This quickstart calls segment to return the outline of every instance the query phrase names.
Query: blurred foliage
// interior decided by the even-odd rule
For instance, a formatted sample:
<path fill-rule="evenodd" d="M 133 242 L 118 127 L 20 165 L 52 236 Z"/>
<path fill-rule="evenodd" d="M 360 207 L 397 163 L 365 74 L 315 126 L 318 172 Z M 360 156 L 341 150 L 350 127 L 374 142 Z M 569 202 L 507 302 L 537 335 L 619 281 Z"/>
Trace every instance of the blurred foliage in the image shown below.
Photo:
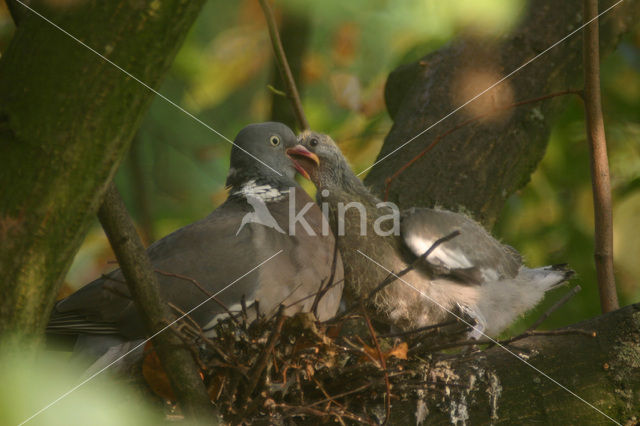
<path fill-rule="evenodd" d="M 562 326 L 600 314 L 600 309 L 593 252 L 593 207 L 591 187 L 589 149 L 586 139 L 582 102 L 573 98 L 568 109 L 556 119 L 545 157 L 526 187 L 509 199 L 496 226 L 496 233 L 520 250 L 531 265 L 569 263 L 579 274 L 573 282 L 582 285 L 583 290 L 569 303 L 544 323 L 547 328 Z M 606 58 L 602 63 L 601 74 L 604 116 L 607 138 L 612 186 L 614 218 L 614 257 L 617 284 L 621 306 L 640 301 L 640 178 L 640 30 L 622 40 L 617 51 Z M 528 316 L 529 320 L 549 308 L 568 289 L 564 288 L 554 292 Z M 514 330 L 521 330 L 527 321 L 514 325 Z"/>
<path fill-rule="evenodd" d="M 78 385 L 82 371 L 75 370 L 69 360 L 58 353 L 47 351 L 39 354 L 35 363 L 31 359 L 0 354 L 0 375 L 3 385 L 0 391 L 0 425 L 16 425 L 30 417 Z M 130 387 L 105 373 L 78 388 L 29 421 L 28 425 L 66 426 L 83 425 L 132 425 L 159 424 L 163 420 L 156 410 L 152 410 L 142 395 L 133 393 Z"/>
<path fill-rule="evenodd" d="M 287 7 L 288 14 L 306 15 L 312 27 L 300 83 L 304 107 L 313 128 L 333 134 L 358 172 L 373 162 L 392 123 L 385 111 L 382 93 L 386 77 L 397 65 L 415 60 L 462 34 L 494 38 L 519 25 L 525 0 L 446 0 L 360 0 L 344 1 L 276 0 L 276 13 Z M 545 323 L 546 328 L 565 325 L 600 313 L 593 261 L 593 226 L 588 148 L 585 140 L 582 105 L 573 99 L 569 108 L 557 118 L 545 158 L 527 186 L 509 199 L 495 230 L 501 238 L 521 251 L 532 265 L 568 262 L 578 273 L 577 282 L 584 290 Z M 160 91 L 230 139 L 247 123 L 268 120 L 273 93 L 267 88 L 272 66 L 272 55 L 261 10 L 256 0 L 232 2 L 210 0 L 190 33 Z M 125 159 L 116 180 L 135 218 L 141 221 L 145 207 L 150 213 L 149 227 L 157 238 L 204 216 L 226 198 L 224 187 L 230 144 L 164 101 L 156 97 L 135 140 L 139 154 L 137 159 Z M 640 300 L 640 240 L 637 235 L 640 221 L 640 32 L 623 39 L 618 51 L 606 58 L 602 65 L 603 99 L 614 189 L 615 259 L 622 304 Z M 96 221 L 67 277 L 71 291 L 112 267 L 107 261 L 114 258 Z M 0 10 L 0 49 L 4 51 L 13 29 L 3 4 Z M 532 316 L 536 316 L 561 296 L 566 288 L 551 294 Z"/>

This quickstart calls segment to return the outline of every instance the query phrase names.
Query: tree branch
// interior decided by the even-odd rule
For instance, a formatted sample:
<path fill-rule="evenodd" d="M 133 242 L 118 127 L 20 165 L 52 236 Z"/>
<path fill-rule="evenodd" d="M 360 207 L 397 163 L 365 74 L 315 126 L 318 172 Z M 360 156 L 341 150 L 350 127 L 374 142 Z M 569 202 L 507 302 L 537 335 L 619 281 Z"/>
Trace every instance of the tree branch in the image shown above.
<path fill-rule="evenodd" d="M 168 323 L 176 319 L 159 292 L 157 281 L 150 261 L 123 202 L 115 186 L 111 184 L 105 194 L 103 202 L 98 211 L 98 217 L 113 249 L 137 308 L 144 320 L 148 331 L 153 337 L 154 346 L 159 356 L 186 417 L 193 419 L 213 418 L 214 412 L 204 384 L 199 375 L 199 369 L 190 351 L 176 334 L 164 329 Z"/>
<path fill-rule="evenodd" d="M 584 89 L 585 122 L 591 157 L 591 171 L 595 224 L 595 251 L 594 255 L 596 267 L 601 307 L 603 314 L 619 308 L 613 266 L 613 225 L 611 192 L 606 140 L 602 112 L 600 88 L 599 39 L 598 0 L 584 0 L 584 23 L 594 20 L 585 27 L 583 39 Z"/>
<path fill-rule="evenodd" d="M 502 83 L 481 96 L 476 102 L 487 102 L 494 107 L 511 104 L 510 99 L 530 99 L 571 88 L 580 77 L 582 43 L 578 32 L 545 52 L 550 47 L 582 25 L 581 0 L 530 0 L 527 11 L 514 32 L 497 40 L 461 39 L 412 63 L 400 66 L 390 74 L 385 89 L 385 102 L 394 123 L 378 156 L 379 163 L 370 170 L 364 182 L 379 194 L 383 194 L 386 179 L 430 145 L 437 137 L 474 116 L 475 102 L 438 122 L 466 101 L 530 60 L 536 58 Z M 493 120 L 486 120 L 460 129 L 435 146 L 432 150 L 395 179 L 388 198 L 402 207 L 438 205 L 457 211 L 463 208 L 486 226 L 491 226 L 511 194 L 526 184 L 544 154 L 554 119 L 567 101 L 561 97 L 534 104 L 523 105 Z M 601 49 L 603 54 L 612 51 L 623 34 L 627 33 L 640 19 L 640 0 L 625 0 L 601 18 Z M 453 95 L 461 84 L 461 77 L 486 72 L 492 77 L 474 87 L 473 93 L 457 98 Z M 603 0 L 602 9 L 614 5 L 617 0 Z M 510 91 L 513 97 L 500 97 Z"/>
<path fill-rule="evenodd" d="M 423 424 L 452 424 L 459 415 L 466 417 L 465 424 L 518 424 L 531 423 L 548 424 L 551 418 L 554 424 L 609 424 L 607 418 L 502 348 L 495 347 L 478 353 L 454 357 L 431 366 L 427 376 L 416 375 L 435 379 L 448 390 L 443 396 L 431 391 L 424 381 L 416 387 L 423 390 L 412 397 L 394 401 L 390 424 L 416 424 L 416 416 L 421 412 L 426 414 Z M 547 336 L 538 333 L 508 345 L 508 349 L 617 421 L 623 424 L 637 416 L 640 403 L 640 370 L 637 365 L 640 354 L 640 305 L 636 304 L 556 331 L 546 332 Z M 383 411 L 383 401 L 368 406 L 371 412 Z M 594 331 L 595 337 L 576 330 Z M 396 387 L 394 394 L 401 395 L 406 392 Z M 421 365 L 416 371 L 421 372 L 425 367 Z M 377 391 L 382 392 L 384 387 L 378 386 Z M 405 365 L 405 372 L 411 368 Z"/>
<path fill-rule="evenodd" d="M 141 154 L 143 142 L 138 132 L 132 141 L 129 151 L 128 163 L 129 169 L 129 177 L 133 194 L 133 199 L 134 205 L 139 217 L 139 224 L 142 232 L 144 244 L 148 245 L 155 241 L 155 236 L 153 220 L 149 202 L 148 189 L 143 175 Z"/>
<path fill-rule="evenodd" d="M 25 8 L 14 0 L 4 0 L 10 15 L 16 27 L 18 26 L 26 10 Z M 28 1 L 24 0 L 22 1 Z"/>
<path fill-rule="evenodd" d="M 276 61 L 289 98 L 291 100 L 293 109 L 302 131 L 309 129 L 309 124 L 303 110 L 299 94 L 280 39 L 276 21 L 271 8 L 267 0 L 259 0 L 261 6 L 264 12 L 271 39 Z"/>
<path fill-rule="evenodd" d="M 0 203 L 0 295 L 0 328 L 2 348 L 25 356 L 25 350 L 35 346 L 42 335 L 63 279 L 94 218 L 107 184 L 117 169 L 153 96 L 148 87 L 158 87 L 205 0 L 138 1 L 135 8 L 127 0 L 111 0 L 107 2 L 79 2 L 72 8 L 50 8 L 43 2 L 31 2 L 35 11 L 42 14 L 49 22 L 27 9 L 0 61 L 0 187 L 3 191 Z M 143 86 L 50 23 L 54 23 L 149 86 Z M 153 11 L 154 19 L 140 19 L 142 11 Z"/>
<path fill-rule="evenodd" d="M 279 33 L 282 44 L 282 49 L 286 55 L 286 60 L 290 67 L 293 81 L 297 83 L 298 93 L 303 85 L 301 79 L 303 64 L 303 60 L 309 44 L 312 27 L 309 15 L 306 11 L 293 10 L 283 6 L 281 13 Z M 270 77 L 271 85 L 267 85 L 271 93 L 271 105 L 270 120 L 284 123 L 293 129 L 301 128 L 295 110 L 295 106 L 290 100 L 290 96 L 285 92 L 275 88 L 284 86 L 280 70 L 280 63 L 276 60 L 273 64 L 270 71 Z"/>

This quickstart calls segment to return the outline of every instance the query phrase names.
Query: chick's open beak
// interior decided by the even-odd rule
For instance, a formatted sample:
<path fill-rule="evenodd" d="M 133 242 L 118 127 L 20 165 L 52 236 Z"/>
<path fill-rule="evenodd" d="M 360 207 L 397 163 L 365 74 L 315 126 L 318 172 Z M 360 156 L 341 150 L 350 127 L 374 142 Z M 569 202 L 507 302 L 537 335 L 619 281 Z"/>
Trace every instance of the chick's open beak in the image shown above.
<path fill-rule="evenodd" d="M 309 173 L 301 164 L 301 162 L 308 166 L 310 160 L 315 166 L 319 166 L 320 162 L 318 156 L 307 149 L 302 145 L 299 144 L 295 146 L 286 150 L 286 155 L 290 158 L 298 172 L 307 179 L 310 179 Z"/>

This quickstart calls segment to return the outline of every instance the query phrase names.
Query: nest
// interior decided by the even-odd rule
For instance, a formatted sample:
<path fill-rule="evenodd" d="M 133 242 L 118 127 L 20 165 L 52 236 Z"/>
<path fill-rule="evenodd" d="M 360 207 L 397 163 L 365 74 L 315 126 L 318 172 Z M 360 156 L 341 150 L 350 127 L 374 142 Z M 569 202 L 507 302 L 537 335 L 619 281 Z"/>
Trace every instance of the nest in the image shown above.
<path fill-rule="evenodd" d="M 312 313 L 300 313 L 288 318 L 280 313 L 270 318 L 258 315 L 256 320 L 249 322 L 246 315 L 226 318 L 215 326 L 215 338 L 207 338 L 193 321 L 185 321 L 175 330 L 191 348 L 198 362 L 211 399 L 224 419 L 231 424 L 293 424 L 304 423 L 380 424 L 390 415 L 391 398 L 410 398 L 423 395 L 425 391 L 444 396 L 457 384 L 453 375 L 438 372 L 438 363 L 445 358 L 457 357 L 456 353 L 433 352 L 463 341 L 468 327 L 449 322 L 404 333 L 382 334 L 375 330 L 373 323 L 363 309 L 361 314 L 349 315 L 323 323 L 317 322 Z M 143 374 L 150 388 L 165 400 L 175 400 L 156 355 L 148 349 L 143 364 Z"/>
<path fill-rule="evenodd" d="M 231 316 L 215 325 L 215 338 L 207 338 L 194 322 L 187 317 L 174 330 L 192 350 L 211 398 L 225 422 L 232 424 L 297 424 L 301 423 L 380 424 L 390 419 L 392 400 L 395 407 L 408 400 L 412 416 L 420 423 L 435 406 L 454 422 L 459 401 L 469 398 L 474 387 L 486 389 L 486 400 L 469 402 L 486 404 L 491 416 L 495 416 L 496 403 L 492 398 L 491 388 L 499 385 L 489 366 L 483 366 L 484 351 L 497 343 L 506 345 L 535 334 L 550 335 L 583 334 L 594 337 L 592 331 L 573 329 L 550 331 L 529 330 L 515 337 L 498 342 L 492 340 L 470 341 L 465 339 L 470 327 L 455 320 L 406 332 L 384 334 L 377 330 L 364 309 L 359 314 L 346 315 L 320 324 L 311 313 L 300 313 L 287 318 L 281 312 L 269 318 L 258 314 L 256 320 L 249 321 L 245 311 L 238 317 Z M 148 346 L 142 369 L 147 385 L 166 401 L 175 401 L 170 385 L 154 352 Z M 472 365 L 476 367 L 463 373 L 459 367 Z"/>

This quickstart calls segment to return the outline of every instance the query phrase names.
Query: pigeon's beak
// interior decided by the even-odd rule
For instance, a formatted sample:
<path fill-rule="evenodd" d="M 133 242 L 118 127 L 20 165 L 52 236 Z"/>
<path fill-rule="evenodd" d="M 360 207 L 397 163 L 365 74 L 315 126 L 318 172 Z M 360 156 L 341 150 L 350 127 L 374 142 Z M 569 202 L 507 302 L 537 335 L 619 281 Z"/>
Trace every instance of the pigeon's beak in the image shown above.
<path fill-rule="evenodd" d="M 310 179 L 309 171 L 315 167 L 319 166 L 320 162 L 318 156 L 307 149 L 299 144 L 286 150 L 286 155 L 290 158 L 298 172 L 307 179 Z"/>

